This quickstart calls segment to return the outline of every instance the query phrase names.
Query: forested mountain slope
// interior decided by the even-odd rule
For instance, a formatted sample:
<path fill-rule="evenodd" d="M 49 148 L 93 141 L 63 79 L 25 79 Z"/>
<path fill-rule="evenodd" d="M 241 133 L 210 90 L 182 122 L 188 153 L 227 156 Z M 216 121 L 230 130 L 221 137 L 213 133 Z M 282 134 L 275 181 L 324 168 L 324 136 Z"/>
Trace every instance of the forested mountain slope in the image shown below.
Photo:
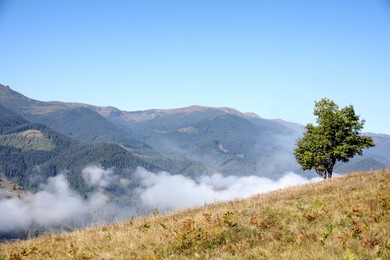
<path fill-rule="evenodd" d="M 79 142 L 71 139 L 39 123 L 31 123 L 19 115 L 7 109 L 0 105 L 0 174 L 26 189 L 35 189 L 49 177 L 64 173 L 68 176 L 70 184 L 75 188 L 81 192 L 85 189 L 81 174 L 82 169 L 90 165 L 100 165 L 105 168 L 114 168 L 117 174 L 121 174 L 125 171 L 131 173 L 139 166 L 152 171 L 164 170 L 156 165 L 168 166 L 165 170 L 180 171 L 186 172 L 185 163 L 171 161 L 168 164 L 167 159 L 141 156 L 135 153 L 131 150 L 115 143 L 92 143 L 88 144 Z M 152 163 L 155 159 L 156 163 Z"/>
<path fill-rule="evenodd" d="M 4 132 L 15 124 L 29 124 L 33 122 L 49 127 L 78 144 L 80 151 L 87 149 L 100 149 L 101 159 L 92 158 L 81 153 L 76 164 L 79 169 L 81 164 L 105 162 L 104 158 L 113 156 L 109 153 L 128 153 L 128 157 L 135 156 L 161 169 L 176 173 L 195 175 L 218 172 L 227 175 L 258 175 L 276 179 L 288 171 L 302 173 L 292 154 L 296 139 L 302 135 L 303 126 L 281 120 L 268 120 L 251 113 L 243 113 L 231 108 L 214 108 L 198 106 L 166 110 L 156 109 L 129 112 L 120 110 L 114 107 L 100 107 L 86 104 L 57 102 L 43 102 L 31 99 L 0 84 L 0 101 L 4 108 L 15 113 L 14 122 L 3 120 L 2 127 Z M 378 169 L 390 166 L 390 136 L 386 135 L 368 134 L 374 137 L 376 147 L 364 151 L 364 157 L 356 157 L 347 164 L 338 164 L 334 170 L 341 173 L 353 171 Z M 31 138 L 30 147 L 42 153 L 53 153 L 54 145 L 45 139 L 43 135 L 35 131 L 30 131 L 18 134 L 12 133 L 3 134 L 0 141 L 4 147 L 10 146 L 14 149 L 28 148 L 21 145 L 11 145 L 17 143 L 25 143 L 26 138 Z M 53 169 L 60 165 L 62 170 L 68 166 L 51 156 L 53 163 L 46 162 L 46 168 Z M 104 166 L 128 165 L 122 161 L 123 157 L 115 157 L 110 163 L 104 163 Z M 108 152 L 103 157 L 102 151 Z M 75 149 L 74 154 L 78 153 Z"/>
<path fill-rule="evenodd" d="M 59 104 L 53 104 L 49 102 L 43 102 L 34 100 L 14 91 L 8 87 L 0 85 L 0 103 L 5 107 L 21 115 L 30 121 L 43 124 L 66 136 L 79 141 L 88 143 L 111 142 L 119 143 L 127 147 L 138 151 L 147 153 L 151 151 L 150 147 L 144 143 L 136 139 L 119 127 L 111 123 L 98 113 L 87 108 L 80 107 L 76 108 L 72 108 Z"/>

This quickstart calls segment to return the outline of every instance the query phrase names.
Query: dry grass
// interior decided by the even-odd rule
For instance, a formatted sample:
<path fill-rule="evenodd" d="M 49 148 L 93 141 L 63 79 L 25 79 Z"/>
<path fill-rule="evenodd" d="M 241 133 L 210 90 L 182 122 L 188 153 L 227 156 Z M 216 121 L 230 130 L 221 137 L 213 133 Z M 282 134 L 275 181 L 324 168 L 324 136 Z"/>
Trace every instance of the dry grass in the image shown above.
<path fill-rule="evenodd" d="M 295 187 L 253 197 L 245 200 L 214 204 L 209 206 L 162 215 L 130 220 L 120 223 L 66 233 L 45 236 L 35 239 L 11 243 L 0 244 L 0 259 L 183 259 L 187 258 L 214 259 L 360 259 L 390 259 L 390 169 L 386 170 L 356 174 L 312 184 Z"/>

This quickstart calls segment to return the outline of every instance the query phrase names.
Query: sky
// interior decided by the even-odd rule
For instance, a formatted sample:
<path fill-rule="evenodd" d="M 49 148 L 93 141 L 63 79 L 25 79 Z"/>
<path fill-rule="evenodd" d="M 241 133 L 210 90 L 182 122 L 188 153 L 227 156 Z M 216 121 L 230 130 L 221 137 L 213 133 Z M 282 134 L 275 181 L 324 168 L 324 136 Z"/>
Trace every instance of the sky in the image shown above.
<path fill-rule="evenodd" d="M 244 112 L 253 112 L 264 118 L 280 118 L 288 121 L 304 124 L 315 121 L 313 113 L 314 102 L 324 97 L 334 100 L 341 107 L 352 105 L 366 122 L 364 131 L 390 134 L 389 106 L 390 90 L 390 0 L 253 0 L 191 0 L 185 1 L 163 0 L 128 1 L 114 0 L 60 0 L 56 1 L 42 0 L 27 1 L 15 0 L 0 0 L 0 82 L 31 98 L 46 101 L 54 100 L 85 103 L 103 106 L 114 106 L 127 111 L 144 110 L 154 108 L 166 109 L 198 105 L 217 107 L 231 107 Z"/>

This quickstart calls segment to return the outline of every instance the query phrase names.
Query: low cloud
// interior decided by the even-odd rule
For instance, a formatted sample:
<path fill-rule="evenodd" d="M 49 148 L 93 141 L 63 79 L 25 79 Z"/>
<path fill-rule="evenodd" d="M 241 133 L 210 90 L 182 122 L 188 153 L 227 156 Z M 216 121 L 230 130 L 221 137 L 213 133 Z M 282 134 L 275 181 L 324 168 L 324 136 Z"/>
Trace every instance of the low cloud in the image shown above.
<path fill-rule="evenodd" d="M 88 186 L 93 187 L 104 188 L 108 186 L 113 180 L 115 177 L 113 174 L 113 170 L 111 169 L 104 169 L 99 166 L 89 166 L 82 170 L 82 174 L 83 178 Z"/>
<path fill-rule="evenodd" d="M 172 175 L 166 172 L 155 173 L 149 172 L 142 168 L 138 168 L 135 174 L 140 180 L 140 186 L 137 191 L 141 204 L 148 208 L 155 208 L 164 211 L 181 209 L 187 207 L 198 206 L 215 202 L 249 197 L 253 195 L 291 186 L 303 184 L 310 182 L 321 180 L 320 178 L 307 179 L 292 172 L 287 173 L 280 179 L 275 181 L 267 178 L 256 176 L 245 176 L 241 177 L 233 176 L 224 176 L 220 174 L 215 174 L 211 176 L 201 176 L 196 180 L 180 175 Z"/>
<path fill-rule="evenodd" d="M 195 179 L 180 175 L 173 175 L 167 172 L 152 173 L 140 167 L 135 172 L 130 179 L 119 178 L 112 169 L 104 169 L 98 166 L 91 166 L 82 170 L 81 174 L 92 191 L 83 196 L 71 189 L 65 175 L 61 174 L 48 179 L 46 184 L 42 185 L 37 193 L 24 195 L 20 198 L 7 198 L 4 192 L 0 193 L 0 233 L 28 230 L 32 228 L 64 227 L 71 228 L 87 225 L 107 223 L 156 209 L 163 211 L 175 210 L 217 202 L 240 198 L 245 198 L 260 193 L 319 180 L 320 178 L 308 179 L 291 172 L 287 173 L 280 179 L 275 181 L 267 178 L 256 176 L 249 176 L 241 177 L 216 174 L 210 176 L 202 175 Z M 113 194 L 106 190 L 114 184 L 123 193 Z M 116 195 L 121 196 L 119 200 Z"/>
<path fill-rule="evenodd" d="M 82 198 L 78 193 L 70 189 L 69 185 L 64 175 L 59 175 L 49 179 L 46 185 L 42 186 L 40 191 L 34 194 L 29 194 L 20 198 L 16 198 L 4 199 L 0 201 L 0 227 L 0 231 L 7 232 L 15 230 L 23 230 L 32 227 L 69 226 L 69 227 L 80 226 L 94 219 L 94 213 L 96 213 L 107 204 L 107 197 L 99 192 L 93 193 L 86 199 Z"/>
<path fill-rule="evenodd" d="M 95 222 L 104 221 L 112 217 L 111 210 L 116 208 L 111 207 L 109 203 L 108 198 L 100 189 L 105 188 L 110 182 L 111 170 L 105 170 L 96 166 L 83 169 L 82 173 L 87 183 L 98 188 L 100 190 L 87 194 L 86 198 L 70 188 L 69 183 L 63 174 L 50 178 L 45 185 L 41 185 L 40 190 L 36 193 L 30 193 L 19 198 L 4 198 L 0 200 L 0 232 L 6 232 L 24 230 L 34 227 L 76 227 Z"/>

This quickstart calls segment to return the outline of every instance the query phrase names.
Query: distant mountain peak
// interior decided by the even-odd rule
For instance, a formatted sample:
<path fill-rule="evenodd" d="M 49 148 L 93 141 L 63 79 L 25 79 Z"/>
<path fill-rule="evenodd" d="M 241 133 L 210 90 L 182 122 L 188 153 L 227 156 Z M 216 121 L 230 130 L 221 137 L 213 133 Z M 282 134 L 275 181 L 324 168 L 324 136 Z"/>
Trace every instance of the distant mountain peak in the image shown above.
<path fill-rule="evenodd" d="M 87 108 L 92 110 L 96 112 L 105 117 L 109 116 L 114 117 L 116 117 L 121 116 L 124 111 L 122 111 L 115 107 L 111 106 L 98 106 L 81 103 L 75 102 L 66 102 L 56 101 L 52 101 L 51 104 L 56 105 L 60 105 L 73 108 Z"/>
<path fill-rule="evenodd" d="M 152 109 L 153 111 L 165 113 L 167 114 L 184 113 L 201 112 L 209 110 L 218 110 L 227 113 L 242 113 L 232 108 L 226 107 L 211 107 L 195 105 L 194 105 L 186 107 L 171 109 Z"/>
<path fill-rule="evenodd" d="M 33 103 L 37 105 L 44 105 L 44 102 L 38 101 L 25 96 L 22 94 L 12 89 L 8 86 L 0 84 L 0 101 L 4 104 L 8 104 L 14 107 L 25 108 L 27 103 L 28 104 Z"/>
<path fill-rule="evenodd" d="M 254 118 L 261 119 L 261 117 L 254 113 L 244 113 L 229 107 L 212 107 L 196 105 L 192 105 L 187 107 L 170 109 L 153 109 L 138 111 L 124 111 L 112 106 L 98 106 L 75 102 L 62 102 L 60 101 L 44 102 L 33 100 L 13 90 L 8 86 L 0 84 L 0 101 L 13 102 L 16 100 L 22 105 L 19 106 L 23 107 L 25 102 L 35 102 L 40 108 L 33 113 L 40 113 L 47 112 L 46 110 L 50 108 L 54 110 L 65 107 L 76 108 L 87 108 L 96 112 L 105 117 L 118 118 L 128 121 L 141 121 L 150 120 L 157 117 L 182 113 L 187 113 L 204 112 L 212 110 L 221 112 L 246 118 Z M 39 111 L 43 109 L 41 106 L 44 107 L 44 111 Z"/>
<path fill-rule="evenodd" d="M 0 84 L 0 89 L 3 88 L 10 90 L 12 89 L 7 85 Z"/>
<path fill-rule="evenodd" d="M 260 116 L 253 112 L 245 112 L 247 113 L 243 113 L 248 117 L 253 118 L 262 119 Z"/>
<path fill-rule="evenodd" d="M 4 85 L 0 84 L 0 101 L 3 100 L 13 97 L 17 97 L 21 98 L 28 99 L 28 98 L 21 94 L 11 89 L 8 85 Z"/>
<path fill-rule="evenodd" d="M 166 114 L 187 113 L 198 112 L 202 112 L 210 109 L 209 107 L 194 105 L 188 107 L 169 109 L 153 109 L 147 110 L 145 111 L 149 111 Z"/>
<path fill-rule="evenodd" d="M 246 118 L 256 118 L 260 119 L 261 117 L 254 113 L 243 113 L 235 109 L 228 107 L 212 107 L 196 105 L 192 105 L 187 107 L 171 109 L 154 109 L 139 111 L 129 112 L 125 112 L 129 120 L 141 121 L 145 120 L 149 120 L 157 117 L 176 114 L 185 113 L 205 112 L 210 110 L 219 111 L 228 114 L 234 115 Z"/>
<path fill-rule="evenodd" d="M 134 111 L 124 111 L 112 106 L 97 106 L 86 104 L 74 102 L 63 102 L 55 101 L 50 103 L 54 105 L 61 105 L 69 107 L 83 107 L 88 108 L 97 112 L 104 117 L 119 118 L 123 120 L 130 121 L 145 121 L 164 116 L 179 114 L 202 112 L 211 111 L 209 110 L 219 111 L 224 113 L 246 118 L 254 118 L 261 119 L 261 117 L 254 113 L 243 113 L 235 109 L 228 107 L 212 107 L 196 105 L 192 105 L 187 107 L 170 109 L 153 109 Z"/>

